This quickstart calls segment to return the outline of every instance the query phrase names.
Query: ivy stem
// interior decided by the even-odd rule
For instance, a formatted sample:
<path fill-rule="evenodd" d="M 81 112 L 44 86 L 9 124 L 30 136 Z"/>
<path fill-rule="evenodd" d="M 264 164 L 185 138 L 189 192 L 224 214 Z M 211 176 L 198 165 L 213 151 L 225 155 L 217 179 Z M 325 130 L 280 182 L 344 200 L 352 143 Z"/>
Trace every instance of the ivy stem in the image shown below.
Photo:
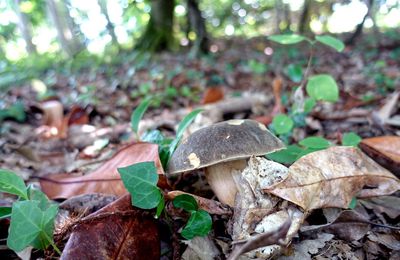
<path fill-rule="evenodd" d="M 302 81 L 300 85 L 300 88 L 303 88 L 308 77 L 308 75 L 310 72 L 312 59 L 314 54 L 314 50 L 313 45 L 314 47 L 313 43 L 311 43 L 310 50 L 310 54 L 307 65 L 306 70 L 304 74 L 304 76 Z"/>
<path fill-rule="evenodd" d="M 45 232 L 44 234 L 46 238 L 57 253 L 61 256 L 61 254 L 62 254 L 60 250 L 56 245 L 53 240 L 54 239 L 51 239 Z"/>

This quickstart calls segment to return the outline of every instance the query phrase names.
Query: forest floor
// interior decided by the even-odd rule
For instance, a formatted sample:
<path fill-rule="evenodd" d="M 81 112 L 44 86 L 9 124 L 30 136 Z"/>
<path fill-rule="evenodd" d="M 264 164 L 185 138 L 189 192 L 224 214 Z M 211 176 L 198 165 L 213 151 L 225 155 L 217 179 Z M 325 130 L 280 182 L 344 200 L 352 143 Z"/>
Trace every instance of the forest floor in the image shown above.
<path fill-rule="evenodd" d="M 274 114 L 287 112 L 293 103 L 295 88 L 303 83 L 310 49 L 305 45 L 279 46 L 260 38 L 250 39 L 237 38 L 230 40 L 217 40 L 213 42 L 210 55 L 195 60 L 186 54 L 163 53 L 151 58 L 145 55 L 127 56 L 126 61 L 116 67 L 103 66 L 88 68 L 76 75 L 52 74 L 53 84 L 47 87 L 39 79 L 18 87 L 13 87 L 1 94 L 3 110 L 0 116 L 0 168 L 14 171 L 28 183 L 40 186 L 48 196 L 63 202 L 61 208 L 68 221 L 57 221 L 55 241 L 61 249 L 76 230 L 68 230 L 67 225 L 90 225 L 81 219 L 124 194 L 109 177 L 117 168 L 140 161 L 155 160 L 152 147 L 134 147 L 135 140 L 130 123 L 131 113 L 144 98 L 151 97 L 153 102 L 140 123 L 140 135 L 151 129 L 158 129 L 167 137 L 173 136 L 180 120 L 193 109 L 200 107 L 209 111 L 195 121 L 189 132 L 218 121 L 233 119 L 254 119 L 268 126 L 271 122 Z M 357 45 L 348 47 L 340 54 L 325 46 L 316 46 L 308 75 L 331 74 L 340 88 L 339 101 L 333 103 L 321 102 L 305 117 L 303 126 L 297 126 L 285 140 L 289 144 L 297 143 L 309 136 L 322 136 L 333 144 L 341 144 L 343 133 L 354 132 L 363 139 L 361 148 L 395 175 L 400 177 L 400 101 L 400 47 L 387 38 L 380 40 L 385 44 L 374 43 L 367 37 Z M 335 208 L 335 213 L 326 209 L 314 209 L 303 222 L 301 231 L 283 251 L 283 259 L 400 259 L 400 254 L 400 193 L 367 200 L 359 200 L 353 210 L 358 216 L 343 217 L 344 210 Z M 161 249 L 162 258 L 206 259 L 211 256 L 223 259 L 229 254 L 231 209 L 225 205 L 214 205 L 214 198 L 200 170 L 179 179 L 172 187 L 166 184 L 163 191 L 180 190 L 205 197 L 209 207 L 222 207 L 219 211 L 211 208 L 214 228 L 206 240 L 181 243 L 179 232 L 189 215 L 175 212 L 167 204 L 167 209 L 178 221 L 172 225 L 169 218 L 161 219 L 153 229 L 150 222 L 147 230 L 136 228 L 142 233 L 158 238 L 155 245 L 147 245 L 147 250 Z M 0 198 L 1 206 L 10 206 L 16 198 L 3 194 Z M 7 237 L 9 221 L 3 219 L 0 223 L 2 239 Z M 114 195 L 89 196 L 73 201 L 72 197 L 87 193 L 110 193 Z M 17 257 L 3 245 L 0 254 L 9 258 Z M 75 176 L 71 184 L 59 184 L 67 176 Z M 51 249 L 44 252 L 47 257 L 55 256 Z M 211 253 L 203 255 L 198 248 Z M 313 230 L 304 228 L 321 225 Z M 81 174 L 92 177 L 81 179 Z M 37 251 L 33 257 L 42 256 Z"/>

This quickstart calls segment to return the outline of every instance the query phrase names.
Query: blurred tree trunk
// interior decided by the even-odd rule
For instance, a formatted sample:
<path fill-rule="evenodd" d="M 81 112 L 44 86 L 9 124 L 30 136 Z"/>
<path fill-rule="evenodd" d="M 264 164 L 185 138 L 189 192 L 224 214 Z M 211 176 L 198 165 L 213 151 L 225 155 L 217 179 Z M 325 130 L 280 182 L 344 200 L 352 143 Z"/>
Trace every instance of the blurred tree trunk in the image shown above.
<path fill-rule="evenodd" d="M 279 34 L 280 33 L 284 32 L 291 29 L 290 28 L 291 22 L 289 5 L 286 4 L 281 1 L 283 0 L 276 0 L 275 3 L 275 33 Z"/>
<path fill-rule="evenodd" d="M 112 43 L 118 47 L 119 49 L 119 45 L 115 31 L 115 29 L 114 25 L 111 21 L 109 17 L 109 15 L 107 7 L 107 1 L 105 0 L 98 0 L 98 3 L 101 9 L 101 13 L 104 15 L 107 22 L 106 27 L 107 30 L 112 39 Z"/>
<path fill-rule="evenodd" d="M 25 13 L 21 12 L 20 6 L 21 0 L 14 0 L 15 6 L 15 11 L 17 15 L 18 19 L 18 23 L 17 24 L 23 38 L 25 42 L 25 46 L 26 50 L 29 54 L 33 54 L 37 52 L 36 50 L 36 46 L 32 43 L 32 36 L 30 28 L 30 23 L 28 18 Z"/>
<path fill-rule="evenodd" d="M 58 40 L 60 44 L 62 49 L 66 52 L 69 57 L 73 56 L 83 49 L 84 45 L 75 37 L 72 26 L 71 21 L 71 17 L 69 16 L 67 7 L 63 1 L 62 5 L 56 0 L 47 0 L 47 6 L 49 15 L 57 31 Z"/>
<path fill-rule="evenodd" d="M 355 30 L 351 36 L 347 39 L 346 38 L 345 43 L 349 45 L 353 45 L 358 37 L 361 36 L 363 30 L 364 24 L 367 18 L 371 15 L 371 11 L 373 8 L 374 0 L 367 0 L 367 12 L 363 18 L 363 20 L 357 25 Z"/>
<path fill-rule="evenodd" d="M 197 56 L 201 53 L 208 53 L 209 45 L 209 40 L 205 25 L 205 21 L 201 14 L 201 12 L 198 6 L 198 4 L 197 0 L 189 0 L 187 1 L 188 13 L 188 17 L 191 30 L 195 31 L 196 37 L 192 50 L 193 55 Z"/>
<path fill-rule="evenodd" d="M 311 0 L 305 0 L 304 3 L 303 9 L 301 14 L 298 26 L 298 31 L 300 34 L 304 34 L 305 33 L 310 32 L 310 18 L 311 18 L 310 14 Z"/>
<path fill-rule="evenodd" d="M 174 40 L 173 35 L 173 23 L 174 17 L 173 13 L 175 5 L 175 0 L 151 0 L 151 7 L 150 20 L 143 34 L 135 47 L 136 49 L 148 51 L 160 51 L 172 49 Z"/>

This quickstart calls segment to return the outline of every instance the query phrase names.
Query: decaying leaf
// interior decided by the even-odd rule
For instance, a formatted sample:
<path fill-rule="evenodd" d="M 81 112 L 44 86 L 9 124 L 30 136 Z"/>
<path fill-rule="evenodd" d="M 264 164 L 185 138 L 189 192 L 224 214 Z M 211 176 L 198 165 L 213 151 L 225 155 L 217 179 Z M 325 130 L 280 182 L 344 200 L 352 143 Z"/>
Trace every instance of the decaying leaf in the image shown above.
<path fill-rule="evenodd" d="M 303 233 L 312 231 L 321 230 L 328 233 L 333 234 L 339 238 L 345 240 L 349 241 L 353 241 L 358 240 L 364 237 L 368 232 L 370 228 L 369 220 L 360 214 L 355 211 L 351 210 L 347 210 L 339 212 L 333 221 L 327 224 L 319 225 L 308 226 L 304 226 L 300 229 Z"/>
<path fill-rule="evenodd" d="M 389 217 L 392 219 L 396 219 L 400 214 L 400 198 L 393 196 L 379 196 L 381 197 L 367 199 L 363 200 L 360 200 L 360 203 L 367 208 L 370 209 L 374 210 L 375 213 L 380 213 L 378 214 L 384 213 Z"/>
<path fill-rule="evenodd" d="M 400 182 L 395 176 L 385 169 L 380 166 L 356 148 L 335 146 L 325 150 L 315 152 L 307 155 L 298 160 L 289 168 L 289 172 L 286 178 L 282 181 L 268 187 L 262 187 L 264 191 L 275 195 L 290 201 L 298 205 L 307 211 L 319 208 L 332 207 L 347 208 L 351 200 L 355 196 L 361 198 L 388 195 L 400 189 Z"/>
<path fill-rule="evenodd" d="M 222 88 L 220 87 L 208 87 L 205 91 L 205 92 L 202 99 L 202 104 L 208 104 L 217 102 L 223 99 L 224 97 L 224 93 Z"/>
<path fill-rule="evenodd" d="M 131 206 L 130 195 L 126 195 L 98 211 L 80 220 L 74 229 L 62 253 L 61 259 L 123 259 L 160 259 L 160 247 L 159 236 L 156 223 L 154 219 L 151 215 L 144 215 L 143 211 Z"/>
<path fill-rule="evenodd" d="M 362 141 L 360 144 L 360 148 L 368 155 L 384 167 L 390 170 L 399 178 L 400 176 L 400 136 L 379 136 L 381 137 L 376 137 L 364 139 Z"/>
<path fill-rule="evenodd" d="M 53 199 L 58 198 L 69 198 L 77 195 L 89 193 L 96 193 L 113 194 L 119 196 L 126 194 L 127 192 L 120 178 L 117 168 L 131 165 L 135 163 L 149 161 L 154 161 L 159 174 L 164 174 L 158 154 L 158 146 L 154 144 L 144 143 L 136 143 L 127 146 L 118 151 L 114 156 L 94 171 L 86 175 L 80 176 L 71 176 L 71 174 L 62 174 L 50 176 L 47 178 L 41 179 L 40 182 L 43 192 L 45 192 L 49 198 Z M 161 178 L 160 178 L 160 180 L 166 180 Z"/>
<path fill-rule="evenodd" d="M 220 253 L 218 249 L 213 242 L 209 236 L 207 236 L 201 237 L 197 236 L 190 240 L 184 241 L 184 243 L 188 245 L 187 249 L 185 251 L 182 256 L 182 260 L 201 260 L 216 259 L 217 257 Z"/>

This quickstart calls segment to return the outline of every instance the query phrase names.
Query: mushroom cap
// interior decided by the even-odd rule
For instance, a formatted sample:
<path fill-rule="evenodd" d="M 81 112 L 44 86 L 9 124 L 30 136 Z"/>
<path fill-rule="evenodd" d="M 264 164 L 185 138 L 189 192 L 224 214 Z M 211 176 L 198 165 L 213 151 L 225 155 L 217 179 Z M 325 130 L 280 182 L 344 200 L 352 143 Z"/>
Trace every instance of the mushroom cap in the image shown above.
<path fill-rule="evenodd" d="M 257 156 L 264 155 L 284 148 L 284 144 L 265 127 L 265 125 L 253 120 L 245 119 L 247 120 L 231 120 L 222 122 L 200 129 L 181 142 L 173 154 L 169 162 L 168 167 L 167 175 L 172 176 L 183 172 L 206 167 L 223 162 L 231 161 L 239 159 L 247 158 L 254 155 Z"/>

